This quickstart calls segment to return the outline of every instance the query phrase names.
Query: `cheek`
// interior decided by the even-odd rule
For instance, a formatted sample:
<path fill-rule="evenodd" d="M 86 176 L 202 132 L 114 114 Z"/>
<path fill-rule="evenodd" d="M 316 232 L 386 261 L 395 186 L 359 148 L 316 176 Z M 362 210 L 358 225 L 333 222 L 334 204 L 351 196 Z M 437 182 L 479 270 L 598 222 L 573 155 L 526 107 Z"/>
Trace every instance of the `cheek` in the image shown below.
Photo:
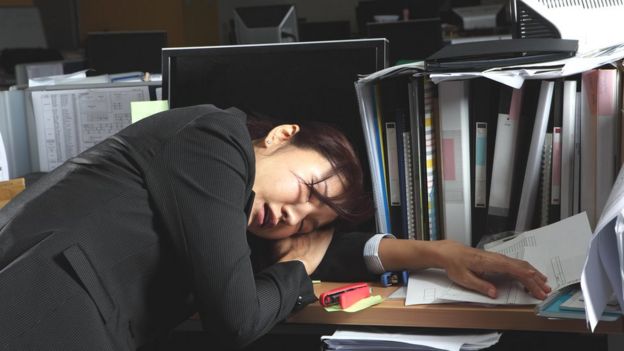
<path fill-rule="evenodd" d="M 297 179 L 293 177 L 275 177 L 269 184 L 267 184 L 269 193 L 273 199 L 283 203 L 288 203 L 297 202 L 299 199 L 299 195 L 301 191 L 301 186 Z"/>

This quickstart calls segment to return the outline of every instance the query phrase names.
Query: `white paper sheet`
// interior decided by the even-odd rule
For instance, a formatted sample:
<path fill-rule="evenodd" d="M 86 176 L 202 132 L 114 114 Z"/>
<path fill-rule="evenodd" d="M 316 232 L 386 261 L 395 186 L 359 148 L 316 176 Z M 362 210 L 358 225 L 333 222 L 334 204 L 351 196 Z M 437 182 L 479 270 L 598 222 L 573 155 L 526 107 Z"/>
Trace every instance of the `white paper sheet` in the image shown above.
<path fill-rule="evenodd" d="M 423 346 L 443 350 L 459 351 L 460 350 L 477 350 L 489 347 L 497 343 L 502 334 L 497 332 L 481 334 L 428 335 L 424 334 L 386 333 L 343 330 L 338 330 L 331 336 L 322 336 L 320 340 L 336 349 L 340 349 L 336 346 L 344 346 L 348 345 L 352 348 L 357 347 L 358 350 L 376 350 L 383 349 L 406 350 L 411 349 L 415 346 Z"/>
<path fill-rule="evenodd" d="M 88 77 L 86 74 L 86 70 L 85 70 L 67 74 L 33 78 L 29 79 L 28 82 L 29 87 L 47 86 L 58 85 L 91 84 L 106 83 L 110 83 L 110 79 L 108 75 L 104 75 L 92 76 Z"/>
<path fill-rule="evenodd" d="M 149 93 L 147 85 L 131 87 L 37 91 L 32 91 L 32 98 L 36 129 L 40 171 L 49 171 L 55 168 L 70 158 L 85 150 L 131 124 L 130 101 L 149 101 Z"/>
<path fill-rule="evenodd" d="M 527 260 L 548 277 L 550 286 L 555 290 L 579 281 L 591 234 L 591 230 L 585 212 L 550 225 L 520 234 L 512 239 L 504 241 L 489 250 L 512 257 Z M 493 276 L 487 277 L 497 288 L 498 295 L 496 299 L 491 298 L 459 286 L 451 281 L 442 270 L 430 269 L 411 273 L 409 281 L 405 305 L 415 304 L 438 303 L 454 301 L 494 304 L 535 304 L 541 301 L 526 293 L 520 283 L 504 276 Z"/>
<path fill-rule="evenodd" d="M 624 277 L 624 265 L 622 232 L 624 232 L 624 168 L 622 168 L 616 180 L 598 223 L 596 229 L 585 264 L 581 280 L 581 285 L 584 296 L 587 320 L 592 331 L 594 331 L 611 295 L 615 294 L 620 306 L 624 306 L 624 300 L 622 284 Z"/>

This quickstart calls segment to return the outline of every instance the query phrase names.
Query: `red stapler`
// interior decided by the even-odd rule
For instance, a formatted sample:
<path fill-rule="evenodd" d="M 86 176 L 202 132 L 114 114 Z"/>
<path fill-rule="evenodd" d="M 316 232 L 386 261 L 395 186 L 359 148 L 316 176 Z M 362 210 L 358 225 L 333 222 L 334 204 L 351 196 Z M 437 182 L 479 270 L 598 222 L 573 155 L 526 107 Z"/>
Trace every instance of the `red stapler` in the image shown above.
<path fill-rule="evenodd" d="M 371 295 L 371 290 L 367 283 L 353 283 L 355 284 L 346 285 L 326 292 L 321 294 L 319 300 L 321 305 L 326 307 L 339 304 L 342 309 L 346 309 L 358 301 Z"/>

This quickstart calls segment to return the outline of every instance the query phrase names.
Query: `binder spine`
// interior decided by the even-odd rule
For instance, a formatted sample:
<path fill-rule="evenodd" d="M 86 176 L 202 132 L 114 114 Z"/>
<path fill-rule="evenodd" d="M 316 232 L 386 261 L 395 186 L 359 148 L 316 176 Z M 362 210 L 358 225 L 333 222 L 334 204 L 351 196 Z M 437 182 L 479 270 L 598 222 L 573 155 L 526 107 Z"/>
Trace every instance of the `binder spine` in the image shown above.
<path fill-rule="evenodd" d="M 381 165 L 380 148 L 375 129 L 376 121 L 375 113 L 376 113 L 374 94 L 374 88 L 368 84 L 360 83 L 356 83 L 355 86 L 358 99 L 361 119 L 366 145 L 370 168 L 373 194 L 373 199 L 375 207 L 375 215 L 377 231 L 380 233 L 390 233 L 389 222 L 389 213 L 386 205 L 385 182 Z"/>
<path fill-rule="evenodd" d="M 425 84 L 425 130 L 426 152 L 426 166 L 427 188 L 427 196 L 430 240 L 439 240 L 438 226 L 437 197 L 437 189 L 438 189 L 436 177 L 436 151 L 435 130 L 433 116 L 433 85 L 429 80 Z"/>

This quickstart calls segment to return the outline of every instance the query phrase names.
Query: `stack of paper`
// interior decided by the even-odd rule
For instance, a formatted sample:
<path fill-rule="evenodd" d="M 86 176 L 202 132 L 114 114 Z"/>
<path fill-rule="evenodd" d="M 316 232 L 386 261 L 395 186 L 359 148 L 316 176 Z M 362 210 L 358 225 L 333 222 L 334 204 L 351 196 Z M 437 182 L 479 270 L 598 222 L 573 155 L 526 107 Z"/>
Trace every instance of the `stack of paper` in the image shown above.
<path fill-rule="evenodd" d="M 622 168 L 614 185 L 595 230 L 582 274 L 581 285 L 584 297 L 586 316 L 592 330 L 595 329 L 612 296 L 616 298 L 620 306 L 624 306 L 624 291 L 623 287 L 624 275 L 624 168 Z"/>
<path fill-rule="evenodd" d="M 522 233 L 512 238 L 506 238 L 489 246 L 486 250 L 495 252 L 516 258 L 526 260 L 548 277 L 548 283 L 554 291 L 579 282 L 591 234 L 589 224 L 585 212 L 544 227 Z M 541 302 L 524 291 L 523 287 L 516 281 L 504 276 L 494 276 L 486 277 L 497 287 L 498 297 L 494 299 L 473 291 L 464 288 L 452 282 L 443 270 L 435 269 L 428 269 L 412 273 L 409 280 L 406 301 L 406 305 L 440 303 L 454 301 L 493 304 L 535 304 Z"/>
<path fill-rule="evenodd" d="M 426 350 L 451 350 L 455 351 L 466 350 L 478 350 L 492 346 L 498 342 L 502 334 L 495 332 L 483 334 L 462 334 L 440 335 L 412 334 L 368 332 L 360 331 L 337 330 L 332 336 L 324 336 L 320 339 L 324 342 L 325 350 L 358 350 L 362 351 L 371 350 Z"/>

